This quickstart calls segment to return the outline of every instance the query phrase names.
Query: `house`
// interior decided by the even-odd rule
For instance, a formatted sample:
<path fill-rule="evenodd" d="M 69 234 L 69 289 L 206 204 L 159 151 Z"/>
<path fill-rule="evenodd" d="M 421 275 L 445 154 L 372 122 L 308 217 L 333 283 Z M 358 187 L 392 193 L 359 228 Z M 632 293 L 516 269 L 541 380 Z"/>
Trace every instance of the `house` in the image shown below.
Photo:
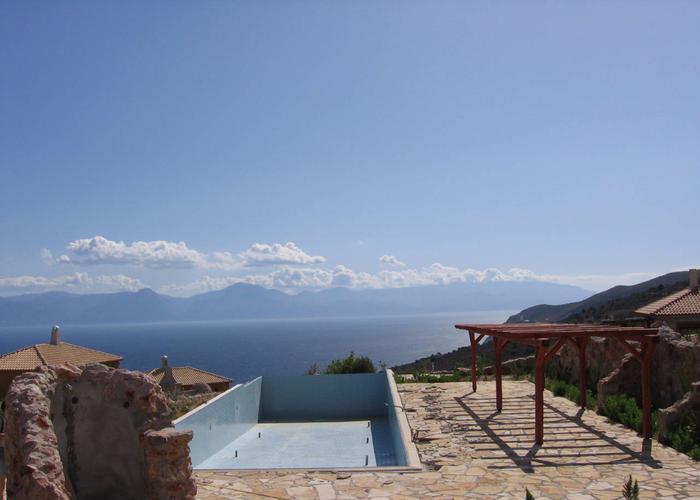
<path fill-rule="evenodd" d="M 68 363 L 76 365 L 83 365 L 91 363 L 101 363 L 109 367 L 118 368 L 123 358 L 117 355 L 103 352 L 61 341 L 59 327 L 55 325 L 52 329 L 49 343 L 35 344 L 4 355 L 0 356 L 0 396 L 4 398 L 14 377 L 22 373 L 31 371 L 40 366 L 47 365 L 58 365 Z"/>
<path fill-rule="evenodd" d="M 698 287 L 698 269 L 691 269 L 689 272 L 689 287 L 645 306 L 635 311 L 637 313 L 646 317 L 649 323 L 665 323 L 674 330 L 679 332 L 700 331 L 700 295 Z"/>
<path fill-rule="evenodd" d="M 196 368 L 188 366 L 178 367 L 170 367 L 167 355 L 163 356 L 161 367 L 147 372 L 147 374 L 166 390 L 170 390 L 174 388 L 184 391 L 190 391 L 195 389 L 205 383 L 213 392 L 222 392 L 230 388 L 232 379 Z"/>

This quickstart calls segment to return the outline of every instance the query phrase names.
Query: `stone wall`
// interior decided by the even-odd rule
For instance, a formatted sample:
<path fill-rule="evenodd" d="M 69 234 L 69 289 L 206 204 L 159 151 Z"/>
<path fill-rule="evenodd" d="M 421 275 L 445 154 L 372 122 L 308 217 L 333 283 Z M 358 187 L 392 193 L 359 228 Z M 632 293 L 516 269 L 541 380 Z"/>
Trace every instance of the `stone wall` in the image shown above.
<path fill-rule="evenodd" d="M 690 390 L 686 395 L 671 406 L 658 411 L 660 432 L 663 435 L 677 429 L 679 425 L 692 422 L 696 425 L 700 424 L 700 381 L 692 383 Z"/>
<path fill-rule="evenodd" d="M 700 380 L 700 345 L 689 341 L 683 340 L 679 334 L 667 328 L 660 328 L 660 342 L 655 346 L 652 361 L 651 386 L 651 393 L 652 405 L 657 408 L 664 408 L 670 406 L 683 397 L 690 389 L 692 383 Z M 606 398 L 610 395 L 617 394 L 626 394 L 637 399 L 641 406 L 641 365 L 638 359 L 627 353 L 617 368 L 598 382 L 598 406 L 602 407 Z"/>
<path fill-rule="evenodd" d="M 191 469 L 188 444 L 192 434 L 171 428 L 170 412 L 165 395 L 158 385 L 142 373 L 109 368 L 103 365 L 93 364 L 83 368 L 67 365 L 56 367 L 43 367 L 16 377 L 7 394 L 5 416 L 6 422 L 5 455 L 8 471 L 7 493 L 10 498 L 27 499 L 100 498 L 151 498 L 156 499 L 193 498 L 196 491 Z"/>

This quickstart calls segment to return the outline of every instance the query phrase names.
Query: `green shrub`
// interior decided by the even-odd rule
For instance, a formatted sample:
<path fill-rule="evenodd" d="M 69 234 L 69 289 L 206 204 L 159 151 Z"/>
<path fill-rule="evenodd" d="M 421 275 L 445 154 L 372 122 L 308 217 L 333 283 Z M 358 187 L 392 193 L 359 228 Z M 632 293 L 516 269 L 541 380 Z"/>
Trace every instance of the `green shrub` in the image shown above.
<path fill-rule="evenodd" d="M 683 420 L 678 427 L 659 435 L 659 440 L 663 443 L 671 446 L 675 449 L 690 456 L 695 460 L 700 461 L 700 426 L 698 423 L 698 417 L 691 415 Z"/>
<path fill-rule="evenodd" d="M 529 490 L 530 489 L 526 488 L 526 495 L 525 500 L 535 500 L 535 498 Z"/>
<path fill-rule="evenodd" d="M 630 474 L 629 478 L 625 484 L 622 491 L 623 497 L 626 500 L 639 500 L 639 486 L 637 481 L 632 479 L 632 477 Z"/>
<path fill-rule="evenodd" d="M 555 396 L 564 397 L 575 403 L 579 403 L 580 391 L 578 387 L 560 379 L 547 379 L 545 383 L 545 387 L 552 392 Z M 586 404 L 588 409 L 595 409 L 595 399 L 591 391 L 587 390 L 586 392 L 587 398 Z"/>
<path fill-rule="evenodd" d="M 642 431 L 643 414 L 637 405 L 636 400 L 625 395 L 612 395 L 606 399 L 603 410 L 604 414 L 614 421 L 636 430 L 638 432 Z"/>
<path fill-rule="evenodd" d="M 342 374 L 365 373 L 375 373 L 376 370 L 370 358 L 366 356 L 356 356 L 354 352 L 351 352 L 349 356 L 343 359 L 335 360 L 330 362 L 324 372 L 326 374 Z"/>

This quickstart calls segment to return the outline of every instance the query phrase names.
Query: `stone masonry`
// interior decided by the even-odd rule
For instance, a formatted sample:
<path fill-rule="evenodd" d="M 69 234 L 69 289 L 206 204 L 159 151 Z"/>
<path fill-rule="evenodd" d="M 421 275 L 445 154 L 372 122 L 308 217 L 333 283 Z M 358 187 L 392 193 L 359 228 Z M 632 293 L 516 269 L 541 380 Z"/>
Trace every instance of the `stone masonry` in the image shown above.
<path fill-rule="evenodd" d="M 110 368 L 97 364 L 81 368 L 69 365 L 46 367 L 16 377 L 7 394 L 5 417 L 6 424 L 5 455 L 8 470 L 7 491 L 9 498 L 28 499 L 117 498 L 184 499 L 195 497 L 196 489 L 192 475 L 188 444 L 192 437 L 191 432 L 178 431 L 172 427 L 167 400 L 161 388 L 145 374 Z"/>

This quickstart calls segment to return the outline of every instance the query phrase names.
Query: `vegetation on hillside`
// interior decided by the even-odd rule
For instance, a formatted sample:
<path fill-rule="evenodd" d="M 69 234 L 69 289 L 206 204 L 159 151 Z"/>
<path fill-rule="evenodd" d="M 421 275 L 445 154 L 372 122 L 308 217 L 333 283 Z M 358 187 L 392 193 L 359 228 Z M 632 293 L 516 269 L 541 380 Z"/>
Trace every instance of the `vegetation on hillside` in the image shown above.
<path fill-rule="evenodd" d="M 640 316 L 634 313 L 635 310 L 646 305 L 683 289 L 688 286 L 686 282 L 679 282 L 672 285 L 665 286 L 661 284 L 630 296 L 612 299 L 603 304 L 582 309 L 565 317 L 562 321 L 572 323 L 598 323 L 605 320 L 621 321 L 636 316 Z"/>
<path fill-rule="evenodd" d="M 672 272 L 635 285 L 623 286 L 617 286 L 596 294 L 582 301 L 556 305 L 539 304 L 525 309 L 509 318 L 507 323 L 540 322 L 600 322 L 604 320 L 619 320 L 634 316 L 633 312 L 641 307 L 681 289 L 688 286 L 688 276 L 686 272 Z"/>

